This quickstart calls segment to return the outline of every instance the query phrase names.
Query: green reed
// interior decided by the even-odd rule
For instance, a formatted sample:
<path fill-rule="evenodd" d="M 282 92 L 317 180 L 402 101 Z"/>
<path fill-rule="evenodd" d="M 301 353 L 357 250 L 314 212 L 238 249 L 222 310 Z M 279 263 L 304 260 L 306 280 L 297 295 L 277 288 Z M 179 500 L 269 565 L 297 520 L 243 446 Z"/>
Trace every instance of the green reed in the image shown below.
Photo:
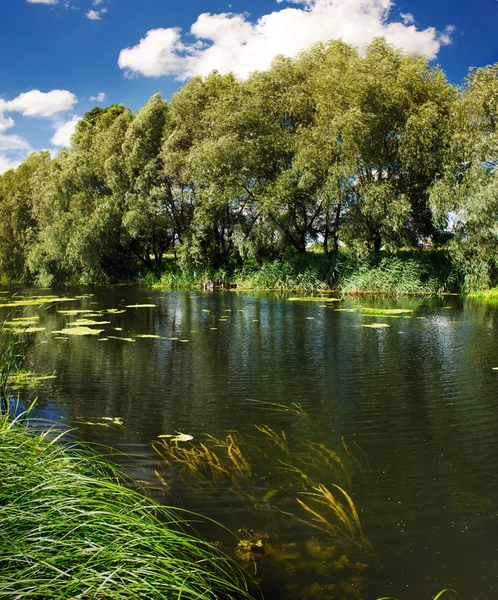
<path fill-rule="evenodd" d="M 0 597 L 19 598 L 172 599 L 236 599 L 249 598 L 244 577 L 239 567 L 218 549 L 194 535 L 187 520 L 194 516 L 161 505 L 126 485 L 123 475 L 105 459 L 68 440 L 51 439 L 51 434 L 36 433 L 4 414 L 0 421 L 0 520 Z"/>
<path fill-rule="evenodd" d="M 7 390 L 10 378 L 19 371 L 24 363 L 25 355 L 25 343 L 22 335 L 17 332 L 13 332 L 9 327 L 2 323 L 0 325 L 0 412 L 5 411 L 7 404 Z"/>

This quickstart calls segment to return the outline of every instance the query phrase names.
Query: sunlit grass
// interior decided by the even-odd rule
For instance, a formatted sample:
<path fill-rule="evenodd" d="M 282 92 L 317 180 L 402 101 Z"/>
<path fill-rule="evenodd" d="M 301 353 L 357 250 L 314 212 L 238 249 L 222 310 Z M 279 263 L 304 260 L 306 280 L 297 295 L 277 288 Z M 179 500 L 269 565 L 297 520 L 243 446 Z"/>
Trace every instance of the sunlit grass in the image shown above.
<path fill-rule="evenodd" d="M 13 599 L 18 598 L 179 599 L 240 599 L 248 597 L 242 572 L 220 550 L 192 535 L 187 521 L 188 515 L 160 505 L 143 495 L 122 484 L 122 475 L 104 459 L 68 441 L 51 440 L 50 436 L 33 432 L 4 415 L 0 423 L 0 520 L 0 596 Z"/>

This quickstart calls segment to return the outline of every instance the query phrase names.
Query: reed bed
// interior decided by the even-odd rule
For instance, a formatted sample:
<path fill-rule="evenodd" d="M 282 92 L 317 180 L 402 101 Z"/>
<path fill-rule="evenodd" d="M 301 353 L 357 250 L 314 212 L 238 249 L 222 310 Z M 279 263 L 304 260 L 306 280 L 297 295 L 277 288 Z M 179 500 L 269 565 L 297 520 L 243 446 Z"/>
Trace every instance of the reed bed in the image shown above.
<path fill-rule="evenodd" d="M 76 444 L 31 431 L 18 420 L 12 420 L 5 412 L 0 420 L 0 520 L 0 597 L 5 598 L 172 599 L 240 599 L 249 598 L 243 573 L 240 568 L 218 549 L 196 537 L 186 519 L 195 519 L 193 515 L 165 507 L 126 485 L 121 473 L 105 459 Z"/>

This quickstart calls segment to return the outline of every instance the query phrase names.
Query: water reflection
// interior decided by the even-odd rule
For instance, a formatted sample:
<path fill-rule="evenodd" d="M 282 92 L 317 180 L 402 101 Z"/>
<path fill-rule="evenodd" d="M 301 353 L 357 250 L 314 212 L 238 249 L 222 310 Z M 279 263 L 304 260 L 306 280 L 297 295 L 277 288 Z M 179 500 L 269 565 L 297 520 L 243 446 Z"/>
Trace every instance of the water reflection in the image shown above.
<path fill-rule="evenodd" d="M 391 595 L 410 600 L 424 598 L 446 586 L 458 589 L 462 598 L 494 599 L 496 584 L 496 521 L 498 452 L 497 393 L 497 356 L 498 309 L 455 298 L 367 302 L 370 307 L 411 309 L 414 313 L 393 317 L 368 315 L 313 303 L 288 302 L 281 298 L 225 293 L 157 292 L 124 288 L 63 291 L 64 296 L 93 295 L 71 303 L 3 308 L 14 318 L 36 315 L 45 331 L 30 335 L 30 367 L 41 374 L 56 371 L 57 379 L 36 392 L 44 415 L 77 423 L 82 437 L 140 455 L 134 472 L 146 480 L 162 467 L 150 445 L 159 435 L 182 431 L 195 437 L 208 433 L 220 438 L 233 429 L 244 435 L 254 435 L 254 424 L 266 423 L 275 431 L 284 431 L 293 444 L 309 439 L 338 449 L 342 438 L 356 442 L 369 458 L 371 480 L 355 482 L 355 497 L 377 556 L 369 572 L 368 597 Z M 76 317 L 59 313 L 72 308 L 95 312 L 109 308 L 124 312 L 107 312 L 102 320 L 111 321 L 100 337 L 112 335 L 136 340 L 129 344 L 112 338 L 103 343 L 96 337 L 57 339 L 49 332 L 62 329 Z M 291 412 L 266 412 L 254 400 L 284 404 L 300 404 L 320 426 L 319 430 L 294 418 Z M 103 417 L 124 419 L 126 429 L 94 427 L 80 423 Z M 196 505 L 214 517 L 228 513 L 245 519 L 232 505 Z M 368 304 L 364 300 L 343 302 L 346 309 Z M 124 309 L 131 304 L 155 304 L 154 308 Z M 376 322 L 390 325 L 380 330 L 361 326 Z M 231 526 L 253 528 L 247 522 L 232 522 Z M 137 334 L 159 337 L 137 338 Z"/>

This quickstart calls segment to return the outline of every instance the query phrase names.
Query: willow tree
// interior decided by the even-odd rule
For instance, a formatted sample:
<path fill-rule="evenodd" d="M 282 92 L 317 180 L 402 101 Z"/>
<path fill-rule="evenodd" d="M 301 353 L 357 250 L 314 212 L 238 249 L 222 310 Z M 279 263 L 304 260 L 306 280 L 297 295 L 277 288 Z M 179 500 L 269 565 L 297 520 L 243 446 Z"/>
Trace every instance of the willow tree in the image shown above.
<path fill-rule="evenodd" d="M 33 198 L 41 181 L 46 175 L 50 167 L 50 155 L 47 151 L 31 154 L 17 169 L 8 171 L 0 177 L 0 273 L 9 280 L 24 280 L 29 279 L 29 269 L 27 263 L 27 257 L 36 235 L 37 224 L 33 211 Z"/>
<path fill-rule="evenodd" d="M 315 161 L 314 171 L 320 173 L 324 188 L 336 209 L 333 236 L 336 243 L 339 223 L 343 221 L 343 236 L 348 243 L 360 249 L 379 250 L 382 245 L 397 247 L 434 233 L 428 200 L 428 190 L 441 165 L 443 143 L 453 92 L 441 71 L 430 67 L 424 58 L 407 55 L 389 45 L 382 39 L 375 39 L 363 55 L 342 43 L 332 42 L 324 47 L 322 65 L 314 77 L 314 94 L 316 110 L 315 127 L 309 140 L 308 163 Z"/>
<path fill-rule="evenodd" d="M 121 210 L 114 200 L 113 193 L 107 178 L 104 156 L 105 140 L 112 125 L 126 111 L 122 105 L 114 105 L 105 109 L 96 108 L 86 114 L 78 124 L 69 150 L 63 150 L 52 162 L 46 179 L 38 186 L 32 212 L 37 222 L 37 234 L 30 251 L 29 263 L 32 274 L 38 281 L 49 284 L 76 278 L 85 281 L 108 281 L 114 278 L 125 278 L 129 276 L 131 267 L 126 255 L 126 251 L 121 242 Z"/>
<path fill-rule="evenodd" d="M 165 207 L 165 203 L 168 191 L 163 175 L 161 156 L 167 110 L 167 104 L 157 93 L 135 114 L 128 127 L 123 142 L 123 153 L 125 169 L 129 184 L 125 199 L 125 209 L 123 224 L 129 240 L 129 248 L 149 269 L 160 266 L 164 252 L 172 242 L 172 224 Z"/>
<path fill-rule="evenodd" d="M 435 182 L 432 192 L 432 202 L 443 225 L 449 226 L 455 234 L 450 250 L 454 259 L 464 274 L 463 286 L 467 291 L 484 288 L 498 281 L 498 63 L 491 66 L 477 69 L 470 73 L 459 97 L 454 104 L 451 116 L 451 129 L 448 137 L 444 176 Z"/>

